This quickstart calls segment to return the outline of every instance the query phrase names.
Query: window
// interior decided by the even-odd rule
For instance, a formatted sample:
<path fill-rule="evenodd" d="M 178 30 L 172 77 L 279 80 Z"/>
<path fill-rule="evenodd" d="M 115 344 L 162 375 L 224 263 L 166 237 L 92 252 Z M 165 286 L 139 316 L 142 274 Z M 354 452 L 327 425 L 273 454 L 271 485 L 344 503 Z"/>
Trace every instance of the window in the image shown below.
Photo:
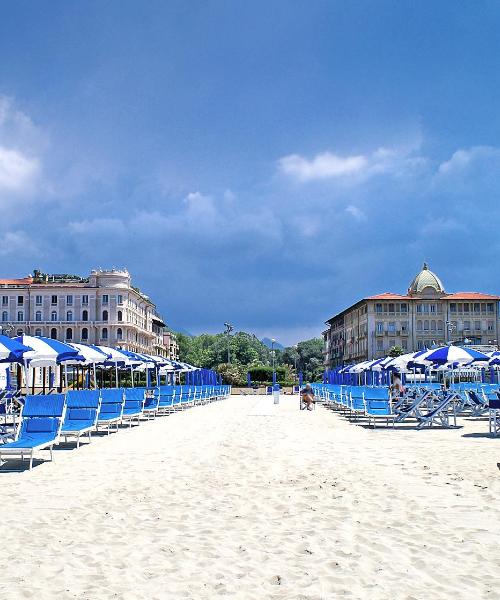
<path fill-rule="evenodd" d="M 435 313 L 436 311 L 436 306 L 435 304 L 431 304 L 430 307 L 430 311 L 431 313 Z"/>
<path fill-rule="evenodd" d="M 56 311 L 52 311 L 51 314 L 51 321 L 57 321 L 57 313 Z"/>
<path fill-rule="evenodd" d="M 418 313 L 422 313 L 423 311 L 422 307 L 424 306 L 421 304 L 417 304 L 416 308 L 416 312 Z"/>
<path fill-rule="evenodd" d="M 24 315 L 23 311 L 18 311 L 17 316 L 17 321 L 19 322 L 24 320 Z"/>
<path fill-rule="evenodd" d="M 88 330 L 87 328 L 83 328 L 81 337 L 83 341 L 87 341 L 88 339 Z"/>
<path fill-rule="evenodd" d="M 384 325 L 383 322 L 377 322 L 376 325 L 376 329 L 377 333 L 383 333 L 384 328 L 383 325 Z"/>
<path fill-rule="evenodd" d="M 475 313 L 479 313 L 480 311 L 480 304 L 478 303 L 474 303 L 473 308 Z"/>
<path fill-rule="evenodd" d="M 2 314 L 2 321 L 4 322 L 8 321 L 8 315 L 7 311 L 3 311 Z"/>
<path fill-rule="evenodd" d="M 383 312 L 386 313 L 388 312 L 388 304 L 384 303 L 383 306 Z"/>
<path fill-rule="evenodd" d="M 35 336 L 36 336 L 40 337 L 42 334 L 42 330 L 40 328 L 36 328 L 38 329 L 35 329 Z"/>
<path fill-rule="evenodd" d="M 123 297 L 122 295 L 118 295 L 117 298 L 117 303 L 120 305 L 124 304 L 123 303 Z"/>
<path fill-rule="evenodd" d="M 423 348 L 423 342 L 422 340 L 418 340 L 417 344 L 417 348 L 418 350 L 422 350 Z"/>
<path fill-rule="evenodd" d="M 2 296 L 2 304 L 3 306 L 7 306 L 9 302 L 9 297 L 7 296 Z"/>
<path fill-rule="evenodd" d="M 494 330 L 494 322 L 492 321 L 488 321 L 487 328 L 488 331 L 490 332 Z"/>
<path fill-rule="evenodd" d="M 72 311 L 67 311 L 66 316 L 66 320 L 68 321 L 72 321 L 73 319 L 73 315 Z"/>
<path fill-rule="evenodd" d="M 394 303 L 389 303 L 388 308 L 389 312 L 392 312 L 393 313 L 395 309 L 395 307 Z"/>
<path fill-rule="evenodd" d="M 423 326 L 424 330 L 424 331 L 428 331 L 429 329 L 429 320 L 424 320 Z"/>
<path fill-rule="evenodd" d="M 395 322 L 389 322 L 388 325 L 388 332 L 393 333 L 395 332 Z"/>
<path fill-rule="evenodd" d="M 108 311 L 106 310 L 104 310 L 102 314 L 102 320 L 104 321 L 108 321 Z"/>
<path fill-rule="evenodd" d="M 66 298 L 66 304 L 69 306 L 73 305 L 73 295 L 67 295 Z"/>
<path fill-rule="evenodd" d="M 455 312 L 457 311 L 457 307 L 456 303 L 450 303 L 450 312 Z"/>
<path fill-rule="evenodd" d="M 106 294 L 105 293 L 102 297 L 102 302 L 103 304 L 107 304 L 109 301 L 109 296 Z"/>
<path fill-rule="evenodd" d="M 36 311 L 35 316 L 35 321 L 36 321 L 40 322 L 42 319 L 42 315 L 41 311 Z"/>
<path fill-rule="evenodd" d="M 57 330 L 54 328 L 51 329 L 51 333 L 50 335 L 51 339 L 57 339 Z"/>
<path fill-rule="evenodd" d="M 466 320 L 463 323 L 463 329 L 466 330 L 470 330 L 470 321 Z"/>
<path fill-rule="evenodd" d="M 383 340 L 381 339 L 377 339 L 377 351 L 382 351 L 383 349 Z"/>
<path fill-rule="evenodd" d="M 72 328 L 67 328 L 66 331 L 66 340 L 71 341 L 73 337 L 73 332 Z"/>
<path fill-rule="evenodd" d="M 119 328 L 117 330 L 117 338 L 118 340 L 122 340 L 123 335 L 122 330 L 123 329 Z"/>
<path fill-rule="evenodd" d="M 464 303 L 463 309 L 465 310 L 463 311 L 468 313 L 469 311 L 470 306 L 469 303 Z"/>
<path fill-rule="evenodd" d="M 41 306 L 42 304 L 42 296 L 40 295 L 36 295 L 36 299 L 35 300 L 36 306 Z"/>
<path fill-rule="evenodd" d="M 402 346 L 403 350 L 407 350 L 408 348 L 407 344 L 407 340 L 405 339 L 403 339 L 401 343 L 401 348 Z"/>
<path fill-rule="evenodd" d="M 51 298 L 51 304 L 53 305 L 57 305 L 57 295 L 52 295 Z"/>
<path fill-rule="evenodd" d="M 480 331 L 481 329 L 481 322 L 479 321 L 475 321 L 474 324 L 474 328 L 476 331 Z"/>
<path fill-rule="evenodd" d="M 123 319 L 123 314 L 121 310 L 119 310 L 117 314 L 117 319 L 120 323 Z"/>
<path fill-rule="evenodd" d="M 400 311 L 403 313 L 407 313 L 408 311 L 408 305 L 404 303 L 403 302 L 400 306 Z"/>
<path fill-rule="evenodd" d="M 401 324 L 401 331 L 405 332 L 408 331 L 408 321 L 402 321 Z"/>
<path fill-rule="evenodd" d="M 382 305 L 381 303 L 377 303 L 375 306 L 375 312 L 378 313 L 382 313 Z"/>
<path fill-rule="evenodd" d="M 417 331 L 422 331 L 423 325 L 421 320 L 418 320 L 417 323 Z"/>
<path fill-rule="evenodd" d="M 88 295 L 82 295 L 82 304 L 84 305 L 88 305 L 89 299 Z"/>
<path fill-rule="evenodd" d="M 20 306 L 24 304 L 24 296 L 18 296 L 17 300 L 17 304 L 20 305 Z"/>
<path fill-rule="evenodd" d="M 107 340 L 108 338 L 108 330 L 107 328 L 103 328 L 102 330 L 101 337 L 103 340 Z"/>
<path fill-rule="evenodd" d="M 494 304 L 492 303 L 487 303 L 487 311 L 491 313 L 495 312 L 494 311 Z"/>
<path fill-rule="evenodd" d="M 430 325 L 431 327 L 431 331 L 435 332 L 436 330 L 436 323 L 435 321 L 431 321 Z"/>
<path fill-rule="evenodd" d="M 437 329 L 438 331 L 442 331 L 443 330 L 444 324 L 442 320 L 439 320 L 437 323 Z"/>

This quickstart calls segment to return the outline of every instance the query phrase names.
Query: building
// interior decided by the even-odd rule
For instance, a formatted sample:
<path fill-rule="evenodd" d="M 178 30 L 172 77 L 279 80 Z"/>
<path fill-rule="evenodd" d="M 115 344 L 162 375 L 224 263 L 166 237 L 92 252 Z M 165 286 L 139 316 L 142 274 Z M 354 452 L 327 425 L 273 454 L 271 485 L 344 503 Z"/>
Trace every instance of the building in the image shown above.
<path fill-rule="evenodd" d="M 174 333 L 167 330 L 163 334 L 163 343 L 167 351 L 167 357 L 173 360 L 179 360 L 179 346 L 177 338 Z"/>
<path fill-rule="evenodd" d="M 93 270 L 88 278 L 69 275 L 48 275 L 35 271 L 33 275 L 22 279 L 0 279 L 0 329 L 11 335 L 41 335 L 62 341 L 89 343 L 112 346 L 134 351 L 167 356 L 168 352 L 163 339 L 165 324 L 156 311 L 156 307 L 148 297 L 131 284 L 131 277 L 127 270 Z"/>
<path fill-rule="evenodd" d="M 406 352 L 414 351 L 437 344 L 445 344 L 451 342 L 466 341 L 477 346 L 497 346 L 499 338 L 499 313 L 498 306 L 499 296 L 475 292 L 446 293 L 441 280 L 424 263 L 423 268 L 412 281 L 406 294 L 384 293 L 364 298 L 334 316 L 326 322 L 328 328 L 323 333 L 325 344 L 325 367 L 330 368 L 344 364 L 379 358 L 387 355 L 392 347 L 399 346 Z"/>

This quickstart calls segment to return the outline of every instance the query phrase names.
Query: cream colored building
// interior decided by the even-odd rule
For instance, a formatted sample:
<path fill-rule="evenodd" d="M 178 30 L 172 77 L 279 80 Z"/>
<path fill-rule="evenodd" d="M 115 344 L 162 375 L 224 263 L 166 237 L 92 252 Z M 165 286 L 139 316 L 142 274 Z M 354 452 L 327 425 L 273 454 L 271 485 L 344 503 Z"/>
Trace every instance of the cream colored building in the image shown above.
<path fill-rule="evenodd" d="M 499 338 L 499 313 L 498 308 L 499 296 L 475 292 L 446 293 L 440 278 L 425 265 L 412 281 L 406 294 L 396 294 L 388 292 L 364 298 L 326 321 L 328 327 L 323 334 L 325 345 L 325 367 L 330 368 L 344 364 L 379 358 L 387 355 L 392 347 L 401 346 L 404 351 L 414 351 L 437 344 L 467 340 L 475 346 L 497 346 Z"/>
<path fill-rule="evenodd" d="M 93 270 L 88 278 L 64 275 L 48 275 L 35 271 L 34 275 L 23 279 L 0 280 L 0 329 L 15 335 L 41 335 L 62 341 L 89 343 L 118 347 L 129 350 L 167 356 L 168 351 L 164 344 L 163 336 L 165 325 L 151 299 L 131 285 L 131 277 L 127 270 Z"/>

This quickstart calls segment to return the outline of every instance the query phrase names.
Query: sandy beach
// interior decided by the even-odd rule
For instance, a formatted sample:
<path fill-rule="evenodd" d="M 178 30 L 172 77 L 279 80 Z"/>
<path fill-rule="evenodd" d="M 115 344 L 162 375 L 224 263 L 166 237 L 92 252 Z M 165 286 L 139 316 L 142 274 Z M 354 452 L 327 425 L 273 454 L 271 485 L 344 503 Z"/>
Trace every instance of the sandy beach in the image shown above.
<path fill-rule="evenodd" d="M 32 472 L 0 473 L 2 599 L 189 599 L 220 598 L 310 600 L 339 598 L 384 599 L 453 599 L 500 598 L 500 470 L 500 441 L 486 437 L 487 421 L 460 419 L 461 430 L 366 430 L 321 407 L 311 412 L 299 412 L 297 397 L 282 397 L 278 407 L 268 397 L 236 396 L 227 400 L 175 414 L 108 436 L 100 436 L 78 450 L 70 446 L 56 451 L 56 462 L 37 465 Z"/>

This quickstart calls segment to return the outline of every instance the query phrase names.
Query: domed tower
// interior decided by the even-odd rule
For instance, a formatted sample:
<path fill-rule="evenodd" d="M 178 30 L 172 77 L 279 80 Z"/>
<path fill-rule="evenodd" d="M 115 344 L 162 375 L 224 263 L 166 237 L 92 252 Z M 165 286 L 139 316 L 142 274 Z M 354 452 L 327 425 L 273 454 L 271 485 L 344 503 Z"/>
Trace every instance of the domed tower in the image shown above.
<path fill-rule="evenodd" d="M 422 269 L 415 277 L 411 283 L 407 293 L 411 296 L 419 295 L 420 296 L 440 296 L 445 294 L 445 289 L 439 277 L 429 269 L 427 263 L 424 263 Z"/>

